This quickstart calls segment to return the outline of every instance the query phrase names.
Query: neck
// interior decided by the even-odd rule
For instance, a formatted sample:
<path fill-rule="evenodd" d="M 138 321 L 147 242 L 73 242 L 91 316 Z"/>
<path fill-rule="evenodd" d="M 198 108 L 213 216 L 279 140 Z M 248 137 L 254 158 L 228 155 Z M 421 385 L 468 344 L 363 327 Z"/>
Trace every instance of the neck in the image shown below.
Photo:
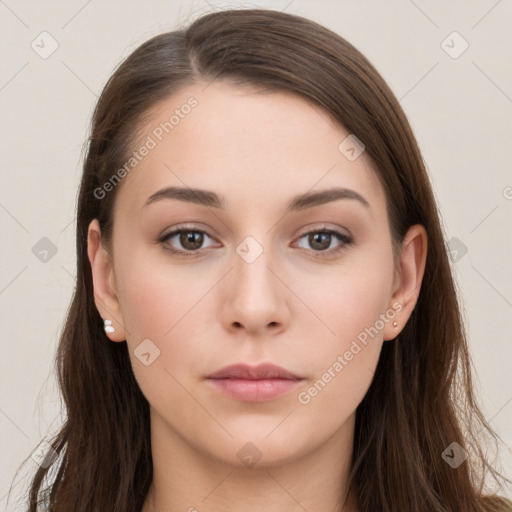
<path fill-rule="evenodd" d="M 259 512 L 263 510 L 270 512 L 299 512 L 318 510 L 329 512 L 357 512 L 355 495 L 347 493 L 347 485 L 351 462 L 355 416 L 351 417 L 335 434 L 320 446 L 304 447 L 298 450 L 302 455 L 291 454 L 286 460 L 275 460 L 268 464 L 258 463 L 253 467 L 246 467 L 241 464 L 231 464 L 214 456 L 205 450 L 199 450 L 180 436 L 152 411 L 151 424 L 153 467 L 153 482 L 141 512 L 154 512 L 162 510 L 169 512 L 232 512 L 242 510 L 246 512 Z"/>

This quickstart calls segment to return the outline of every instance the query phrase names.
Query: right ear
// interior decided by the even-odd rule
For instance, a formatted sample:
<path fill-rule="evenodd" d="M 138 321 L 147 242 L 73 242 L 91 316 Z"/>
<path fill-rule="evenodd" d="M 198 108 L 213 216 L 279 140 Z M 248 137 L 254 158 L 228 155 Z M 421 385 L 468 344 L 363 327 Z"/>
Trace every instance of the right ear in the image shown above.
<path fill-rule="evenodd" d="M 115 279 L 112 263 L 110 255 L 101 244 L 101 230 L 97 219 L 93 219 L 89 225 L 88 229 L 87 248 L 88 256 L 91 267 L 94 293 L 94 300 L 99 313 L 103 320 L 110 319 L 115 332 L 105 333 L 111 341 L 124 341 L 126 338 L 119 302 L 116 292 Z"/>

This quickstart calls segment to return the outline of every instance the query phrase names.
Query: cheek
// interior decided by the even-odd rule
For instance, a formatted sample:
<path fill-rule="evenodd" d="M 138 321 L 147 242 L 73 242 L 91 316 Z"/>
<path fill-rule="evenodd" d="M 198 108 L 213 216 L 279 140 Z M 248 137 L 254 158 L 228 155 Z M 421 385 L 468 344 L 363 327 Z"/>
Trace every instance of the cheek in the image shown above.
<path fill-rule="evenodd" d="M 307 384 L 297 398 L 302 407 L 309 409 L 318 409 L 318 413 L 324 417 L 327 425 L 332 422 L 332 428 L 350 416 L 363 398 L 372 380 L 383 343 L 383 327 L 393 318 L 385 314 L 389 306 L 391 279 L 389 262 L 375 261 L 371 264 L 362 262 L 358 265 L 346 266 L 349 270 L 341 272 L 329 279 L 312 279 L 304 284 L 298 292 L 304 301 L 315 313 L 303 317 L 301 330 L 305 335 L 302 339 L 308 355 L 309 375 Z M 314 345 L 306 340 L 316 339 Z"/>
<path fill-rule="evenodd" d="M 185 265 L 173 265 L 167 261 L 163 249 L 153 249 L 144 251 L 134 252 L 129 257 L 117 263 L 122 284 L 119 295 L 122 312 L 128 336 L 135 341 L 139 338 L 154 338 L 158 340 L 172 337 L 174 331 L 179 325 L 182 319 L 186 317 L 201 300 L 202 296 L 213 286 L 214 282 L 210 283 L 208 279 L 198 279 L 196 273 Z"/>
<path fill-rule="evenodd" d="M 367 260 L 345 265 L 341 268 L 328 274 L 303 276 L 294 287 L 294 291 L 308 307 L 309 311 L 307 315 L 299 315 L 296 321 L 305 325 L 311 337 L 316 329 L 316 337 L 323 348 L 330 352 L 348 349 L 352 340 L 358 337 L 364 338 L 364 333 L 377 324 L 377 330 L 382 331 L 382 323 L 378 319 L 390 306 L 390 294 L 392 278 L 391 264 L 387 261 L 375 260 L 371 262 Z M 373 338 L 383 337 L 381 333 Z"/>
<path fill-rule="evenodd" d="M 300 415 L 307 424 L 313 417 L 323 437 L 328 437 L 334 433 L 352 417 L 365 395 L 371 383 L 379 357 L 382 342 L 375 340 L 372 346 L 364 347 L 359 343 L 350 343 L 347 350 L 332 353 L 315 379 L 309 382 L 297 395 L 297 401 Z"/>
<path fill-rule="evenodd" d="M 194 280 L 192 276 L 174 269 L 172 276 L 168 275 L 169 269 L 150 266 L 142 272 L 139 266 L 137 272 L 133 272 L 123 291 L 122 313 L 127 327 L 127 341 L 134 375 L 142 392 L 151 405 L 161 416 L 172 418 L 183 416 L 181 421 L 185 421 L 185 416 L 198 414 L 197 404 L 188 393 L 193 389 L 190 385 L 192 374 L 200 365 L 201 352 L 193 342 L 198 333 L 193 330 L 201 328 L 199 317 L 203 314 L 201 297 L 208 291 L 207 286 Z M 144 351 L 140 350 L 142 346 L 146 347 Z"/>
<path fill-rule="evenodd" d="M 197 279 L 197 275 L 181 266 L 165 264 L 165 258 L 155 258 L 146 253 L 133 251 L 129 257 L 116 261 L 120 284 L 118 288 L 121 311 L 125 326 L 127 342 L 134 372 L 142 391 L 152 393 L 148 388 L 167 387 L 166 393 L 172 392 L 170 383 L 176 384 L 171 375 L 179 379 L 194 366 L 193 351 L 193 341 L 197 333 L 193 329 L 202 329 L 199 320 L 206 295 L 216 281 L 205 279 Z M 142 354 L 140 347 L 145 347 L 144 354 L 151 353 L 143 361 L 137 356 Z"/>

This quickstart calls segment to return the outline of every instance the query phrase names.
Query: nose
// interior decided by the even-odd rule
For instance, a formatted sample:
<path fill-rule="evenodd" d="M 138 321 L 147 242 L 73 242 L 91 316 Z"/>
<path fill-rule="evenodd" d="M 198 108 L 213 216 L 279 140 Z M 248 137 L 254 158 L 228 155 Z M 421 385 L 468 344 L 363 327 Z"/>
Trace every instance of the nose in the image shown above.
<path fill-rule="evenodd" d="M 264 251 L 252 262 L 237 254 L 234 256 L 233 267 L 223 285 L 225 290 L 221 316 L 226 329 L 233 331 L 243 331 L 254 336 L 264 335 L 270 333 L 276 334 L 286 328 L 289 317 L 288 301 L 291 294 L 284 282 L 283 276 L 279 275 L 280 271 L 275 261 L 271 261 L 270 251 Z"/>

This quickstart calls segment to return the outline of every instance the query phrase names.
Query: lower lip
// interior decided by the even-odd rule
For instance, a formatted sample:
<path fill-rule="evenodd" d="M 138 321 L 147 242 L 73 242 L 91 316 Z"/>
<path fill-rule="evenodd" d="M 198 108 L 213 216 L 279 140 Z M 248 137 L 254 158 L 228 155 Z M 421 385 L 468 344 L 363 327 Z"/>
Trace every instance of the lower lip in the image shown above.
<path fill-rule="evenodd" d="M 208 379 L 216 389 L 235 399 L 250 402 L 260 402 L 274 399 L 293 390 L 303 379 L 294 380 L 274 378 L 270 379 L 237 379 L 225 378 L 223 379 Z"/>

